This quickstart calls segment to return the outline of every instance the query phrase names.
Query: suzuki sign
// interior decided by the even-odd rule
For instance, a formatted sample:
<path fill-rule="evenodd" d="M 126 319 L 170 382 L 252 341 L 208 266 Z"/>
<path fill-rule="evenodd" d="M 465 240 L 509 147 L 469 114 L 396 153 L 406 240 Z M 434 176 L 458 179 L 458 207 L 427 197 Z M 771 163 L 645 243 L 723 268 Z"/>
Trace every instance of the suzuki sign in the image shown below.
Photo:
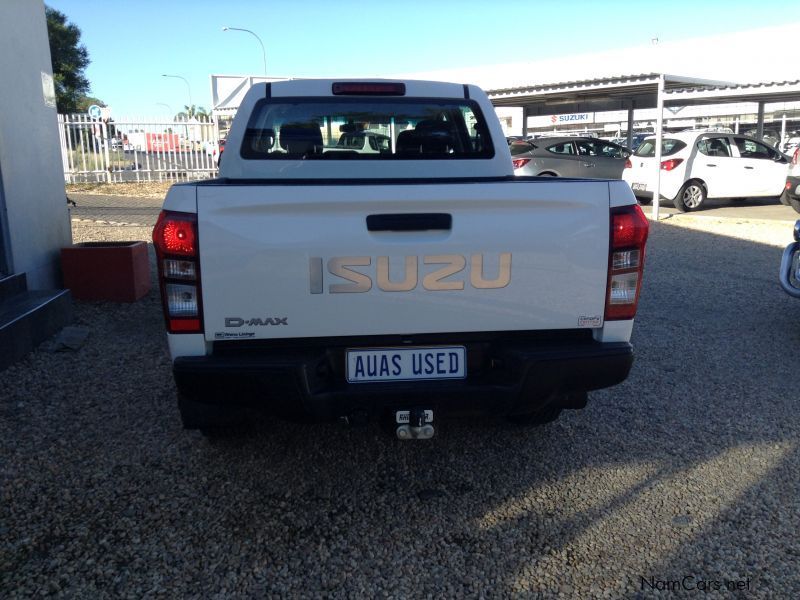
<path fill-rule="evenodd" d="M 551 115 L 533 116 L 528 118 L 528 127 L 546 127 L 550 126 L 555 127 L 569 125 L 575 125 L 590 124 L 594 123 L 594 113 L 573 113 L 571 114 Z"/>

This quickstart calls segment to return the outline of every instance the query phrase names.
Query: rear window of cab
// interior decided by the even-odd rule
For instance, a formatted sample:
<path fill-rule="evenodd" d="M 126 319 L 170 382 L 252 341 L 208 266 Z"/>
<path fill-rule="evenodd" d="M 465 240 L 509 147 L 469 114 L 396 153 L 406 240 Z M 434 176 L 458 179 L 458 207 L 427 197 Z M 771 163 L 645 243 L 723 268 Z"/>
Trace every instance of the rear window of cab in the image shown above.
<path fill-rule="evenodd" d="M 494 157 L 494 151 L 485 120 L 477 103 L 468 99 L 412 98 L 298 98 L 268 98 L 258 102 L 248 122 L 241 149 L 241 157 L 248 160 L 296 160 L 321 159 L 325 160 L 470 159 L 485 159 Z"/>
<path fill-rule="evenodd" d="M 664 138 L 662 141 L 662 157 L 670 156 L 687 147 L 686 143 L 680 140 L 671 138 Z M 634 154 L 635 156 L 646 157 L 655 157 L 655 138 L 651 138 L 643 141 Z"/>

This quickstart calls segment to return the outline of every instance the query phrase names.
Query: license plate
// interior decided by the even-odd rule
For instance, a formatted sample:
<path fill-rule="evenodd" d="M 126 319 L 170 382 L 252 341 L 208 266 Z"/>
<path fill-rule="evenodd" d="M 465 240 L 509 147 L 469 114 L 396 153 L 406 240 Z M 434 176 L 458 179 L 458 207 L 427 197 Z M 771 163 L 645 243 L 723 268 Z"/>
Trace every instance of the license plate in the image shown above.
<path fill-rule="evenodd" d="M 400 411 L 396 411 L 395 415 L 396 423 L 399 424 L 408 424 L 410 420 L 410 411 L 406 410 L 402 410 Z M 425 423 L 433 423 L 433 411 L 425 409 L 424 412 L 424 419 Z"/>
<path fill-rule="evenodd" d="M 443 347 L 409 347 L 354 349 L 347 349 L 347 379 L 349 383 L 384 381 L 433 380 L 446 379 L 462 379 L 466 377 L 466 348 L 461 346 Z"/>
<path fill-rule="evenodd" d="M 633 183 L 632 182 L 631 187 L 633 191 L 646 191 L 647 189 L 647 185 L 643 183 Z"/>

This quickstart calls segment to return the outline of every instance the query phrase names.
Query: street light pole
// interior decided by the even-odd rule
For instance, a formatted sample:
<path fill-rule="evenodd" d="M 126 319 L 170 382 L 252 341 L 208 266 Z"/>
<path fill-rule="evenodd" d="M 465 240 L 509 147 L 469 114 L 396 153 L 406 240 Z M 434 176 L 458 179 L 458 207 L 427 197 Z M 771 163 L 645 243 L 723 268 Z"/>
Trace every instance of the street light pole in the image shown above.
<path fill-rule="evenodd" d="M 170 114 L 174 117 L 175 114 L 173 110 L 170 105 L 167 104 L 162 102 L 157 102 L 156 105 L 166 107 Z"/>
<path fill-rule="evenodd" d="M 189 105 L 190 109 L 193 106 L 191 94 L 191 90 L 190 85 L 187 79 L 183 77 L 178 75 L 168 74 L 162 74 L 162 77 L 177 78 L 183 80 L 186 84 L 189 97 Z"/>
<path fill-rule="evenodd" d="M 248 29 L 233 27 L 229 27 L 227 26 L 222 28 L 222 31 L 227 31 L 231 30 L 236 31 L 246 32 L 254 36 L 257 40 L 261 46 L 264 71 L 264 76 L 268 75 L 267 74 L 266 57 L 265 49 L 264 45 L 261 39 L 257 34 L 252 31 Z"/>

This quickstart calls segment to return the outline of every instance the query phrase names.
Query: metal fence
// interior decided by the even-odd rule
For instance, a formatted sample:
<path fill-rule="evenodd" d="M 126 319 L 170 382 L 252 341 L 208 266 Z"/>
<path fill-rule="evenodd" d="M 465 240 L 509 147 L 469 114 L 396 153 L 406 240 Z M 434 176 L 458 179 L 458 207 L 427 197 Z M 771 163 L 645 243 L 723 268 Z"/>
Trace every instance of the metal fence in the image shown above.
<path fill-rule="evenodd" d="M 178 120 L 153 119 L 93 119 L 85 115 L 58 115 L 59 131 L 64 174 L 66 183 L 92 182 L 178 181 L 216 177 L 219 152 L 219 125 L 215 118 L 198 118 Z"/>

